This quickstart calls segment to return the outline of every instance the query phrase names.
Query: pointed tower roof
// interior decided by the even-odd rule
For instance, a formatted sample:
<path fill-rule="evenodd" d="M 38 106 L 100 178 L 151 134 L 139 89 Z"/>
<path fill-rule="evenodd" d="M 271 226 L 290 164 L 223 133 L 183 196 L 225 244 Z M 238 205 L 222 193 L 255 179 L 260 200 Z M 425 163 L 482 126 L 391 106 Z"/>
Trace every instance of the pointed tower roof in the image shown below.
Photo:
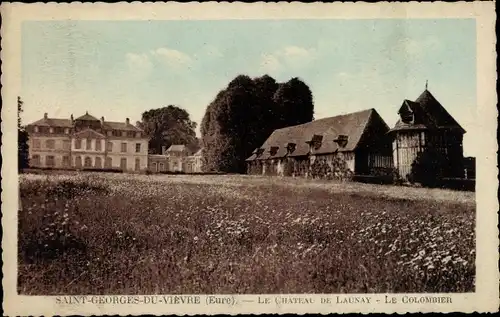
<path fill-rule="evenodd" d="M 431 93 L 428 89 L 425 89 L 415 101 L 416 102 L 405 100 L 399 110 L 398 114 L 410 111 L 414 116 L 413 122 L 409 123 L 405 123 L 400 119 L 391 131 L 411 129 L 427 129 L 431 128 L 446 129 L 457 129 L 464 133 L 466 132 L 458 123 Z"/>

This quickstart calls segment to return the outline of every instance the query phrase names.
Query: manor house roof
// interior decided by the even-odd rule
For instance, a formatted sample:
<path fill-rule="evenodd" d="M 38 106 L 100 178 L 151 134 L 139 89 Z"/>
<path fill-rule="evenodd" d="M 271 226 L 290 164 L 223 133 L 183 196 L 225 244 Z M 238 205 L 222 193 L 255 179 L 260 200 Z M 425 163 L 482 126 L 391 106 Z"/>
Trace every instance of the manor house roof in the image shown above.
<path fill-rule="evenodd" d="M 55 118 L 50 118 L 47 116 L 28 125 L 29 126 L 49 127 L 53 127 L 72 128 L 76 121 L 101 121 L 90 114 L 87 113 L 79 117 L 74 120 L 69 119 Z M 102 129 L 106 130 L 134 131 L 142 132 L 142 130 L 126 121 L 124 122 L 120 122 L 108 121 L 102 120 Z"/>

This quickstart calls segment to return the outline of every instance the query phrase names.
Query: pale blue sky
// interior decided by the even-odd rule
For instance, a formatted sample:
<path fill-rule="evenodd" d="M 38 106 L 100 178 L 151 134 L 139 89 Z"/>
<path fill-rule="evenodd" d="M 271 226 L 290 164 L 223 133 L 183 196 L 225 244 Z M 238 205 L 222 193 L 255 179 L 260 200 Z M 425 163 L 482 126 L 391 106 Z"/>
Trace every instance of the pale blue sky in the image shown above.
<path fill-rule="evenodd" d="M 247 74 L 253 77 L 268 74 L 279 81 L 285 81 L 293 77 L 299 77 L 311 87 L 315 104 L 315 118 L 321 118 L 374 107 L 391 127 L 397 119 L 397 110 L 404 99 L 415 100 L 425 87 L 425 81 L 429 79 L 429 89 L 434 95 L 467 131 L 464 142 L 465 155 L 477 155 L 476 141 L 480 136 L 475 135 L 477 121 L 476 110 L 476 28 L 474 19 L 444 19 L 380 20 L 273 20 L 172 21 L 64 21 L 24 22 L 22 32 L 22 96 L 25 102 L 24 123 L 37 120 L 47 111 L 51 117 L 79 116 L 87 111 L 97 117 L 104 116 L 107 120 L 120 121 L 128 117 L 134 122 L 148 109 L 175 104 L 187 109 L 193 120 L 200 123 L 206 107 L 219 91 L 237 74 Z"/>

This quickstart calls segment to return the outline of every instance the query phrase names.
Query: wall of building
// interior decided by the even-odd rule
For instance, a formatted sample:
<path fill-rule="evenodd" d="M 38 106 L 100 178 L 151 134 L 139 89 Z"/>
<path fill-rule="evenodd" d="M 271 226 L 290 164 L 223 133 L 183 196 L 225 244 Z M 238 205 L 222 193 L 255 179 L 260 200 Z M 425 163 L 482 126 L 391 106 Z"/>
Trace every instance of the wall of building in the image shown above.
<path fill-rule="evenodd" d="M 445 177 L 455 177 L 460 178 L 464 177 L 463 154 L 462 142 L 463 136 L 458 132 L 442 130 L 430 132 L 428 131 L 400 131 L 396 133 L 393 143 L 393 155 L 394 165 L 400 177 L 407 180 L 412 168 L 413 163 L 419 154 L 429 148 L 440 153 L 445 161 L 445 169 L 443 172 Z"/>
<path fill-rule="evenodd" d="M 70 136 L 58 136 L 36 135 L 31 135 L 28 142 L 29 148 L 29 153 L 30 163 L 32 166 L 45 167 L 53 167 L 57 168 L 66 167 L 70 167 L 67 163 L 71 161 L 70 148 Z"/>
<path fill-rule="evenodd" d="M 133 139 L 102 139 L 98 138 L 90 139 L 79 139 L 80 144 L 77 148 L 77 139 L 70 136 L 41 136 L 35 134 L 30 135 L 29 144 L 30 161 L 31 166 L 42 167 L 65 168 L 107 168 L 124 169 L 127 171 L 143 171 L 147 169 L 148 165 L 148 140 L 143 138 Z M 47 146 L 47 140 L 52 140 L 54 145 L 52 148 Z M 126 144 L 122 152 L 122 143 Z M 141 145 L 136 148 L 136 143 Z M 122 159 L 125 163 L 122 167 Z"/>
<path fill-rule="evenodd" d="M 321 178 L 340 179 L 346 179 L 351 178 L 354 173 L 355 160 L 355 156 L 353 152 L 339 152 L 335 153 L 320 155 L 312 155 L 308 157 L 294 157 L 280 158 L 265 160 L 255 160 L 247 162 L 247 173 L 254 175 L 269 175 L 282 176 L 305 177 Z"/>

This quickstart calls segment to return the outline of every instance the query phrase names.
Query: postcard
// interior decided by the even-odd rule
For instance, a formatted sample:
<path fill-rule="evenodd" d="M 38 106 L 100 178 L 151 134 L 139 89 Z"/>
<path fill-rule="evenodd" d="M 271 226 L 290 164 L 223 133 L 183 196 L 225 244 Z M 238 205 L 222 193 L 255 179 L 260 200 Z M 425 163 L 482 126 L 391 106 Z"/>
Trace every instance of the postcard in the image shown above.
<path fill-rule="evenodd" d="M 317 313 L 496 312 L 499 306 L 496 52 L 494 1 L 445 3 L 310 3 L 135 3 L 2 4 L 2 229 L 4 309 L 6 315 L 49 315 L 164 314 L 181 315 L 212 314 Z"/>

